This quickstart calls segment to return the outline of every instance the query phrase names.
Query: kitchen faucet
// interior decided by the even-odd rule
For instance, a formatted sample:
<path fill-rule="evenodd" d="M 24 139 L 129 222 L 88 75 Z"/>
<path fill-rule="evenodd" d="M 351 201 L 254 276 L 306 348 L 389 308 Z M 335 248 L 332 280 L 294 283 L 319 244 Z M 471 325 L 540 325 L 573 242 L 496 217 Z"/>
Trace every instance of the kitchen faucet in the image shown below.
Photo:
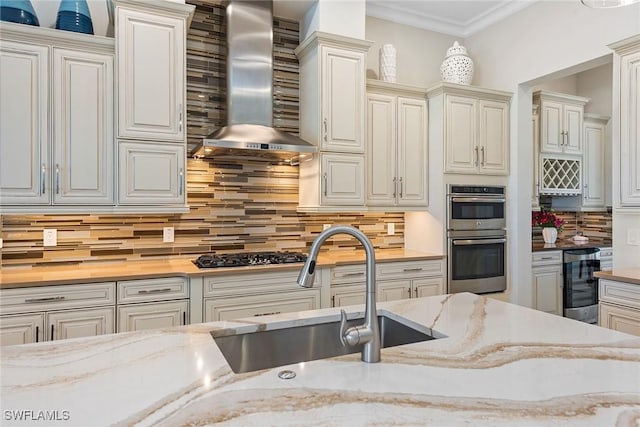
<path fill-rule="evenodd" d="M 345 311 L 341 309 L 340 340 L 343 345 L 354 346 L 360 344 L 364 344 L 362 352 L 362 361 L 370 363 L 380 362 L 381 343 L 376 306 L 375 254 L 372 244 L 363 233 L 354 227 L 341 225 L 331 227 L 325 230 L 314 240 L 305 264 L 298 277 L 297 282 L 299 286 L 308 288 L 313 287 L 317 256 L 323 242 L 330 237 L 337 234 L 347 234 L 356 238 L 363 245 L 366 255 L 366 304 L 364 325 L 346 328 L 347 316 Z"/>

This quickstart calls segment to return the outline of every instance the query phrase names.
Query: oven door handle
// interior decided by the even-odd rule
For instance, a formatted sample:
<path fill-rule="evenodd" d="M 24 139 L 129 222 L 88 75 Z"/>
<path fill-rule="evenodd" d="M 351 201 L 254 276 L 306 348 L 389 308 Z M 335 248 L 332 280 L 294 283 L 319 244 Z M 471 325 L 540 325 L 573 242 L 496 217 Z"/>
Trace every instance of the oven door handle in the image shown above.
<path fill-rule="evenodd" d="M 462 240 L 453 240 L 452 243 L 455 246 L 459 246 L 480 245 L 487 244 L 506 243 L 506 239 L 504 238 L 500 238 L 502 239 L 484 239 Z"/>
<path fill-rule="evenodd" d="M 451 202 L 473 203 L 479 202 L 484 203 L 504 203 L 506 199 L 502 198 L 489 198 L 481 197 L 483 198 L 475 197 L 455 197 L 451 198 Z"/>

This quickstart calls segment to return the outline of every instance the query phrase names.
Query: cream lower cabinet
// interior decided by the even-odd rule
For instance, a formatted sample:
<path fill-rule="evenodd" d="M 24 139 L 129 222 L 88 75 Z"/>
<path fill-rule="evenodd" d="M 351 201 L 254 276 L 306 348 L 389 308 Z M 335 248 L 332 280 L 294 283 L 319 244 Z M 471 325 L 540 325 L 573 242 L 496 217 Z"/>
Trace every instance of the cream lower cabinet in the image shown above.
<path fill-rule="evenodd" d="M 325 271 L 320 267 L 316 272 L 316 280 L 313 288 L 300 288 L 296 283 L 299 271 L 299 267 L 294 270 L 288 270 L 258 273 L 237 273 L 213 275 L 204 278 L 203 303 L 204 322 L 236 319 L 238 318 L 255 317 L 322 308 L 321 293 L 326 291 Z"/>
<path fill-rule="evenodd" d="M 122 332 L 174 327 L 189 324 L 189 281 L 182 277 L 170 277 L 166 278 L 144 279 L 117 282 L 118 296 L 117 300 L 118 332 Z"/>
<path fill-rule="evenodd" d="M 9 345 L 99 335 L 115 332 L 115 282 L 19 288 L 0 290 L 0 344 Z"/>
<path fill-rule="evenodd" d="M 638 336 L 640 336 L 640 287 L 636 284 L 628 283 L 605 279 L 600 278 L 599 281 L 599 325 L 608 328 Z"/>
<path fill-rule="evenodd" d="M 533 308 L 549 313 L 562 316 L 563 314 L 563 283 L 562 264 L 563 256 L 562 251 L 542 251 L 532 253 L 532 294 Z"/>

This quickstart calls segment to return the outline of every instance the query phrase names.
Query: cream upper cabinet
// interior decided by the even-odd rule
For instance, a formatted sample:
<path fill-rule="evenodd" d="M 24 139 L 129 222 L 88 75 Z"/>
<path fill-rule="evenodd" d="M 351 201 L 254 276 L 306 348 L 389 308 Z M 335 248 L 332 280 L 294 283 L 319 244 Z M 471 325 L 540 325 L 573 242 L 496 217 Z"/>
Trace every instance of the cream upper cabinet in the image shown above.
<path fill-rule="evenodd" d="M 3 40 L 0 57 L 2 94 L 0 152 L 1 156 L 0 197 L 4 211 L 13 213 L 69 211 L 86 209 L 90 206 L 112 206 L 114 202 L 113 179 L 113 128 L 113 71 L 114 65 L 113 40 L 35 27 L 5 23 L 2 29 Z"/>
<path fill-rule="evenodd" d="M 614 151 L 614 159 L 613 164 L 620 164 L 619 176 L 614 180 L 614 184 L 619 178 L 619 196 L 615 195 L 614 202 L 617 207 L 635 209 L 640 208 L 640 55 L 640 34 L 608 46 L 614 50 L 613 87 L 613 111 L 619 111 L 619 120 L 613 122 L 613 147 L 620 147 L 618 152 Z"/>
<path fill-rule="evenodd" d="M 583 117 L 584 105 L 590 100 L 587 98 L 545 91 L 536 91 L 533 95 L 533 102 L 540 107 L 540 152 L 550 154 L 566 154 L 581 155 L 583 148 Z"/>
<path fill-rule="evenodd" d="M 366 203 L 368 207 L 427 207 L 427 108 L 424 90 L 407 86 L 368 80 L 366 137 L 367 141 L 367 198 Z"/>
<path fill-rule="evenodd" d="M 509 117 L 511 93 L 450 83 L 440 83 L 426 91 L 429 102 L 429 126 L 430 144 L 443 144 L 445 173 L 498 175 L 508 175 L 508 165 L 510 133 Z"/>
<path fill-rule="evenodd" d="M 583 170 L 583 180 L 582 207 L 605 209 L 607 196 L 606 198 L 607 185 L 610 181 L 607 177 L 608 168 L 606 163 L 607 155 L 606 156 L 607 134 L 606 129 L 608 117 L 585 114 L 584 121 L 584 141 L 583 160 L 582 164 Z"/>
<path fill-rule="evenodd" d="M 533 132 L 532 130 L 533 148 L 532 156 L 533 162 L 533 170 L 532 191 L 531 206 L 532 210 L 540 210 L 539 198 L 540 186 L 539 153 L 539 106 L 533 104 L 532 123 Z"/>
<path fill-rule="evenodd" d="M 186 137 L 185 127 L 185 61 L 186 17 L 180 9 L 167 7 L 161 10 L 132 2 L 117 2 L 115 31 L 118 62 L 118 138 L 184 142 Z"/>
<path fill-rule="evenodd" d="M 296 50 L 300 66 L 300 137 L 316 145 L 323 151 L 358 153 L 364 153 L 365 142 L 364 135 L 366 53 L 372 42 L 320 32 L 315 32 L 304 40 Z"/>

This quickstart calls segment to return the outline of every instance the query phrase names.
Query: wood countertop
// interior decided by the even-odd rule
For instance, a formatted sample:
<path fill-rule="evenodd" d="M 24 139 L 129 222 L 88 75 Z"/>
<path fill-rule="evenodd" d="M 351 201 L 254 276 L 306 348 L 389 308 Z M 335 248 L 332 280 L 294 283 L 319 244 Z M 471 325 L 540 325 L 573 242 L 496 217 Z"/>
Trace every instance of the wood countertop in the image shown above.
<path fill-rule="evenodd" d="M 602 271 L 594 273 L 595 276 L 599 278 L 623 282 L 640 285 L 640 268 L 632 268 L 628 269 L 615 269 L 611 271 Z"/>
<path fill-rule="evenodd" d="M 3 268 L 0 272 L 0 289 L 52 285 L 153 278 L 172 276 L 194 277 L 245 272 L 276 271 L 280 270 L 301 269 L 301 263 L 241 267 L 206 269 L 200 269 L 192 263 L 192 258 L 167 259 L 150 261 L 116 262 L 101 262 L 62 266 L 50 266 L 27 268 Z M 383 262 L 441 259 L 445 256 L 441 254 L 427 253 L 402 249 L 376 250 L 376 262 Z M 333 250 L 335 251 L 320 254 L 318 258 L 318 265 L 325 266 L 360 263 L 365 261 L 365 251 L 345 251 Z"/>

